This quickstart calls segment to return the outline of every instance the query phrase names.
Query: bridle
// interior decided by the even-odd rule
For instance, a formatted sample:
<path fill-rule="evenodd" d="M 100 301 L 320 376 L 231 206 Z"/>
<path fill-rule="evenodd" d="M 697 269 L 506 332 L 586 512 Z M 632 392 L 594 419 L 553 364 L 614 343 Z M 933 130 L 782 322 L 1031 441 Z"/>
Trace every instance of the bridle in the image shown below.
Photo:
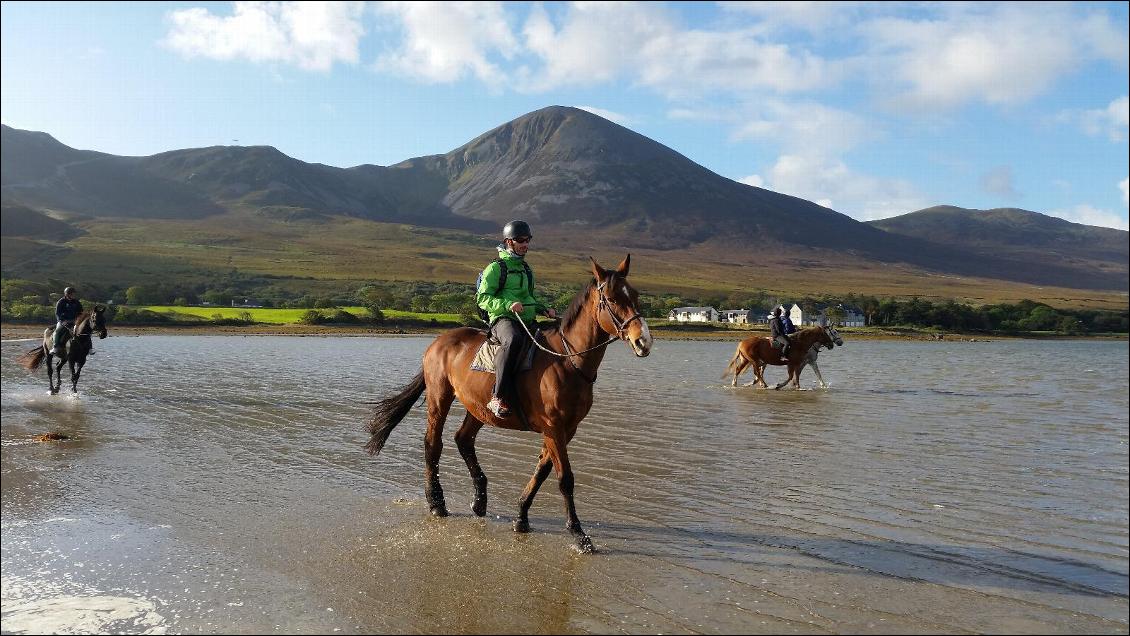
<path fill-rule="evenodd" d="M 625 321 L 621 321 L 611 309 L 611 304 L 607 297 L 605 290 L 608 280 L 600 284 L 597 289 L 599 295 L 597 321 L 599 326 L 599 312 L 601 309 L 605 310 L 616 329 L 617 333 L 613 339 L 617 338 L 622 340 L 626 340 L 625 332 L 627 328 L 633 321 L 642 320 L 642 315 L 637 311 Z"/>
<path fill-rule="evenodd" d="M 92 338 L 93 334 L 97 331 L 105 335 L 106 331 L 104 324 L 100 327 L 96 326 L 96 320 L 101 317 L 97 310 L 92 310 L 81 323 L 76 322 L 74 329 L 72 331 L 72 337 L 75 341 L 82 337 Z"/>
<path fill-rule="evenodd" d="M 609 334 L 609 338 L 599 344 L 582 351 L 575 351 L 565 337 L 563 331 L 559 327 L 558 332 L 566 353 L 562 354 L 547 348 L 538 343 L 523 320 L 518 320 L 535 346 L 543 351 L 556 357 L 569 359 L 570 364 L 591 384 L 596 382 L 596 376 L 589 378 L 580 366 L 575 362 L 573 358 L 604 347 L 617 340 L 627 340 L 626 330 L 631 323 L 637 320 L 644 320 L 638 309 L 629 319 L 621 321 L 612 309 L 612 303 L 608 299 L 605 291 L 608 281 L 604 281 L 598 285 L 596 289 L 599 297 L 597 312 L 594 318 L 599 328 L 606 333 L 610 333 L 600 324 L 600 311 L 602 310 L 606 312 L 616 330 L 616 334 Z"/>

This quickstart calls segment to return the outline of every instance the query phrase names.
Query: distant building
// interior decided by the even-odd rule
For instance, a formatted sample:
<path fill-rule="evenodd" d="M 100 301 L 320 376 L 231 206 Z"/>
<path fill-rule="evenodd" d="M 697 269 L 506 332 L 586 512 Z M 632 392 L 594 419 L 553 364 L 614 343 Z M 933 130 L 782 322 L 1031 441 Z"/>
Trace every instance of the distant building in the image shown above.
<path fill-rule="evenodd" d="M 719 313 L 721 322 L 727 322 L 735 324 L 753 324 L 758 322 L 756 314 L 756 310 L 742 309 L 730 309 L 728 310 L 723 310 Z"/>
<path fill-rule="evenodd" d="M 231 301 L 232 307 L 245 308 L 260 308 L 264 306 L 257 300 L 248 298 L 244 298 L 240 304 L 234 299 Z"/>
<path fill-rule="evenodd" d="M 714 322 L 719 320 L 719 313 L 714 307 L 679 307 L 671 310 L 668 317 L 669 320 L 684 322 Z"/>
<path fill-rule="evenodd" d="M 866 325 L 866 320 L 862 310 L 854 306 L 839 304 L 822 304 L 814 305 L 806 309 L 794 303 L 789 311 L 790 320 L 798 327 L 824 324 L 825 322 L 844 327 L 861 327 Z"/>
<path fill-rule="evenodd" d="M 832 322 L 838 326 L 853 327 L 861 327 L 866 325 L 866 320 L 865 316 L 860 308 L 849 305 L 838 304 L 834 306 L 825 307 L 821 313 L 825 316 L 829 316 L 829 309 L 836 308 L 831 313 L 836 318 L 829 318 L 829 322 Z"/>

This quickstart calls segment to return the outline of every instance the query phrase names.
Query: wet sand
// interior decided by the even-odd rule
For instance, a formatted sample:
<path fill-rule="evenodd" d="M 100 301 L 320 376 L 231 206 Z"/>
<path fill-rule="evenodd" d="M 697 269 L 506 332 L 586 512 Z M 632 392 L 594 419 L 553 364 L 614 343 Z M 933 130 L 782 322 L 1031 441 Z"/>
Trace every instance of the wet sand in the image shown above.
<path fill-rule="evenodd" d="M 660 342 L 647 360 L 613 348 L 601 370 L 595 407 L 569 448 L 576 472 L 578 513 L 600 552 L 583 556 L 571 551 L 555 479 L 548 479 L 531 510 L 532 534 L 519 536 L 509 529 L 518 496 L 534 466 L 539 444 L 534 434 L 485 429 L 479 436 L 479 457 L 490 480 L 487 518 L 470 514 L 471 484 L 451 437 L 463 414 L 457 407 L 450 416 L 441 468 L 451 518 L 430 519 L 422 495 L 423 408 L 418 404 L 377 459 L 363 453 L 365 404 L 408 383 L 430 338 L 257 338 L 159 336 L 105 340 L 82 378 L 79 398 L 45 395 L 45 378 L 28 376 L 11 362 L 25 344 L 3 344 L 3 631 L 82 631 L 246 633 L 458 632 L 463 633 L 1127 633 L 1127 348 L 1112 342 L 998 342 L 972 348 L 961 343 L 853 342 L 821 355 L 821 369 L 833 388 L 786 393 L 727 386 L 718 379 L 733 343 Z M 36 442 L 46 431 L 67 434 L 71 440 Z"/>

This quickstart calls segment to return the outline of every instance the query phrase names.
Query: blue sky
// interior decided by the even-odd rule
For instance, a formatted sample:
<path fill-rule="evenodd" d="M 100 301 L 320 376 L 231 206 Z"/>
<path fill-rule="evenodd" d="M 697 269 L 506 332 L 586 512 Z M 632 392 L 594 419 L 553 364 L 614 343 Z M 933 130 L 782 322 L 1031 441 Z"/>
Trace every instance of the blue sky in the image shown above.
<path fill-rule="evenodd" d="M 861 220 L 889 217 L 941 203 L 970 208 L 1021 207 L 1088 224 L 1127 229 L 1128 149 L 1128 3 L 558 3 L 180 3 L 2 3 L 1 121 L 9 126 L 47 132 L 69 146 L 130 156 L 220 144 L 271 145 L 298 159 L 344 167 L 365 163 L 387 165 L 415 156 L 447 152 L 500 124 L 547 105 L 586 107 L 657 141 L 724 176 L 819 202 Z"/>

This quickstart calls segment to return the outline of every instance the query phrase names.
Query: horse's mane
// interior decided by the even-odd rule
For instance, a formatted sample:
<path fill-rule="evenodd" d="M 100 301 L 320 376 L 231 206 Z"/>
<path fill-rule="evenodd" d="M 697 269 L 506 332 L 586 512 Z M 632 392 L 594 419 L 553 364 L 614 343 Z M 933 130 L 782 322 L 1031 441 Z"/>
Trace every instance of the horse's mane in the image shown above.
<path fill-rule="evenodd" d="M 562 330 L 566 329 L 579 316 L 586 306 L 587 298 L 596 283 L 595 277 L 583 288 L 578 293 L 573 299 L 561 319 L 560 328 Z"/>

